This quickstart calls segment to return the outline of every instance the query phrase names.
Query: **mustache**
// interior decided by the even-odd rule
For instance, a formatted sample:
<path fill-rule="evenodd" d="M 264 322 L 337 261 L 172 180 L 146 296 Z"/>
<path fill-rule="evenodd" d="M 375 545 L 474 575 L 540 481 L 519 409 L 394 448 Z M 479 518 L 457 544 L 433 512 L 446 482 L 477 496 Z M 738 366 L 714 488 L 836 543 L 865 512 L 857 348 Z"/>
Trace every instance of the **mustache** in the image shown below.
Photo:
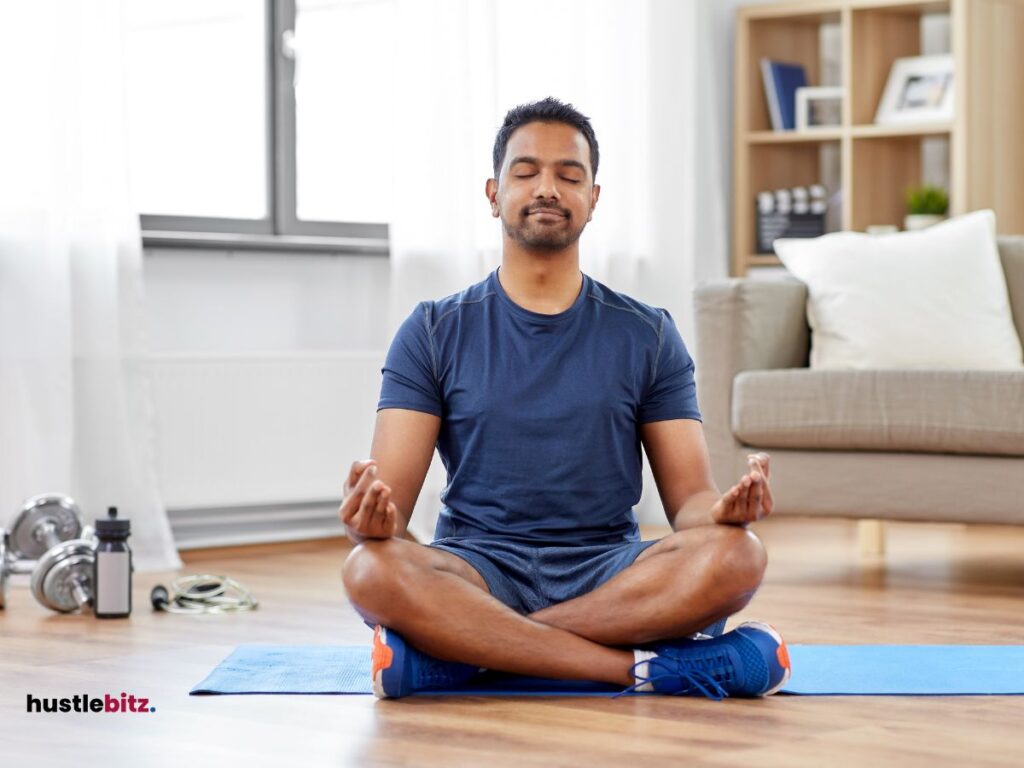
<path fill-rule="evenodd" d="M 539 212 L 545 212 L 552 213 L 566 217 L 570 216 L 568 212 L 556 207 L 546 206 L 534 206 L 536 207 L 524 209 L 524 215 L 528 215 Z"/>

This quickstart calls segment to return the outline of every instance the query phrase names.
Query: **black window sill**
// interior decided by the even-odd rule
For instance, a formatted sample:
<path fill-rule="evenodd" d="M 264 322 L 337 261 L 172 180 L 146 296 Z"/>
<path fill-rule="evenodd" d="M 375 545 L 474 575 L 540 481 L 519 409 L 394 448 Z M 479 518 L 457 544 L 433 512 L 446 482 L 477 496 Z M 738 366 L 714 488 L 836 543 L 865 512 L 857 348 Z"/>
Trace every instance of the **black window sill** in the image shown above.
<path fill-rule="evenodd" d="M 143 249 L 197 249 L 206 250 L 315 253 L 331 255 L 389 256 L 389 246 L 386 238 L 368 238 L 292 235 L 241 234 L 229 233 L 166 231 L 142 231 Z"/>

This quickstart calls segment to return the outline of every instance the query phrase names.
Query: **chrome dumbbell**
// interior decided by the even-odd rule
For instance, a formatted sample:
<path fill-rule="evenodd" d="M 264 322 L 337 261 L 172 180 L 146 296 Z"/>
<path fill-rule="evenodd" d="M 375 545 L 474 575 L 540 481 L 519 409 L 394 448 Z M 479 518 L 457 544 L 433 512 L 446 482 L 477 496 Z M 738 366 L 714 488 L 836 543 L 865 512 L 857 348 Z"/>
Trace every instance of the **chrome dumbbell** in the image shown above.
<path fill-rule="evenodd" d="M 61 542 L 46 552 L 32 571 L 31 590 L 36 600 L 43 606 L 59 612 L 72 612 L 92 605 L 94 592 L 93 578 L 96 556 L 96 539 L 81 538 Z"/>
<path fill-rule="evenodd" d="M 11 572 L 20 573 L 31 572 L 35 562 L 59 543 L 81 537 L 83 530 L 83 515 L 77 503 L 68 496 L 56 494 L 42 494 L 28 499 L 14 519 L 9 532 L 8 559 L 15 564 Z"/>
<path fill-rule="evenodd" d="M 56 494 L 42 494 L 28 499 L 14 519 L 10 532 L 0 529 L 0 609 L 5 608 L 8 577 L 14 574 L 26 574 L 35 572 L 42 556 L 64 542 L 82 539 L 88 541 L 93 537 L 91 526 L 83 526 L 82 512 L 74 500 L 67 496 Z"/>

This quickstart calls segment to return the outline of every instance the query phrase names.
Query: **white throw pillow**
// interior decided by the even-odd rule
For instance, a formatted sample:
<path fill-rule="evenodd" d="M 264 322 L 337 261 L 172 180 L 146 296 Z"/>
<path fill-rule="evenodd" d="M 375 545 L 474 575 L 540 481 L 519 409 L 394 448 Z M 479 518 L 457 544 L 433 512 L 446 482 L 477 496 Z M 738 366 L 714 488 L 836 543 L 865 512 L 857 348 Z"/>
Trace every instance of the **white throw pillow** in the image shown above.
<path fill-rule="evenodd" d="M 786 268 L 809 287 L 807 313 L 812 335 L 810 366 L 823 369 L 1022 369 L 1022 346 L 1013 324 L 1006 283 L 995 240 L 995 215 L 990 209 L 965 214 L 920 231 L 880 235 L 840 232 L 812 239 L 778 239 L 773 246 Z"/>

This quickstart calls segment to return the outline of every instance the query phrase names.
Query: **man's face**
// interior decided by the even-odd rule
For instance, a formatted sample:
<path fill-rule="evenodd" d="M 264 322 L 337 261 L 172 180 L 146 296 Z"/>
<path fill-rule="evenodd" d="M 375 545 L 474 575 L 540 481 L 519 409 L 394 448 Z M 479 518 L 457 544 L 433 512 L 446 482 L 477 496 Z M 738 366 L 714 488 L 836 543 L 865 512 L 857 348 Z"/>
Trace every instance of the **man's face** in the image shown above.
<path fill-rule="evenodd" d="M 591 216 L 601 188 L 593 184 L 589 146 L 584 136 L 577 129 L 562 123 L 531 122 L 515 130 L 509 139 L 498 181 L 488 180 L 486 192 L 491 202 L 492 215 L 500 217 L 506 234 L 522 246 L 532 250 L 559 251 L 577 241 Z"/>

